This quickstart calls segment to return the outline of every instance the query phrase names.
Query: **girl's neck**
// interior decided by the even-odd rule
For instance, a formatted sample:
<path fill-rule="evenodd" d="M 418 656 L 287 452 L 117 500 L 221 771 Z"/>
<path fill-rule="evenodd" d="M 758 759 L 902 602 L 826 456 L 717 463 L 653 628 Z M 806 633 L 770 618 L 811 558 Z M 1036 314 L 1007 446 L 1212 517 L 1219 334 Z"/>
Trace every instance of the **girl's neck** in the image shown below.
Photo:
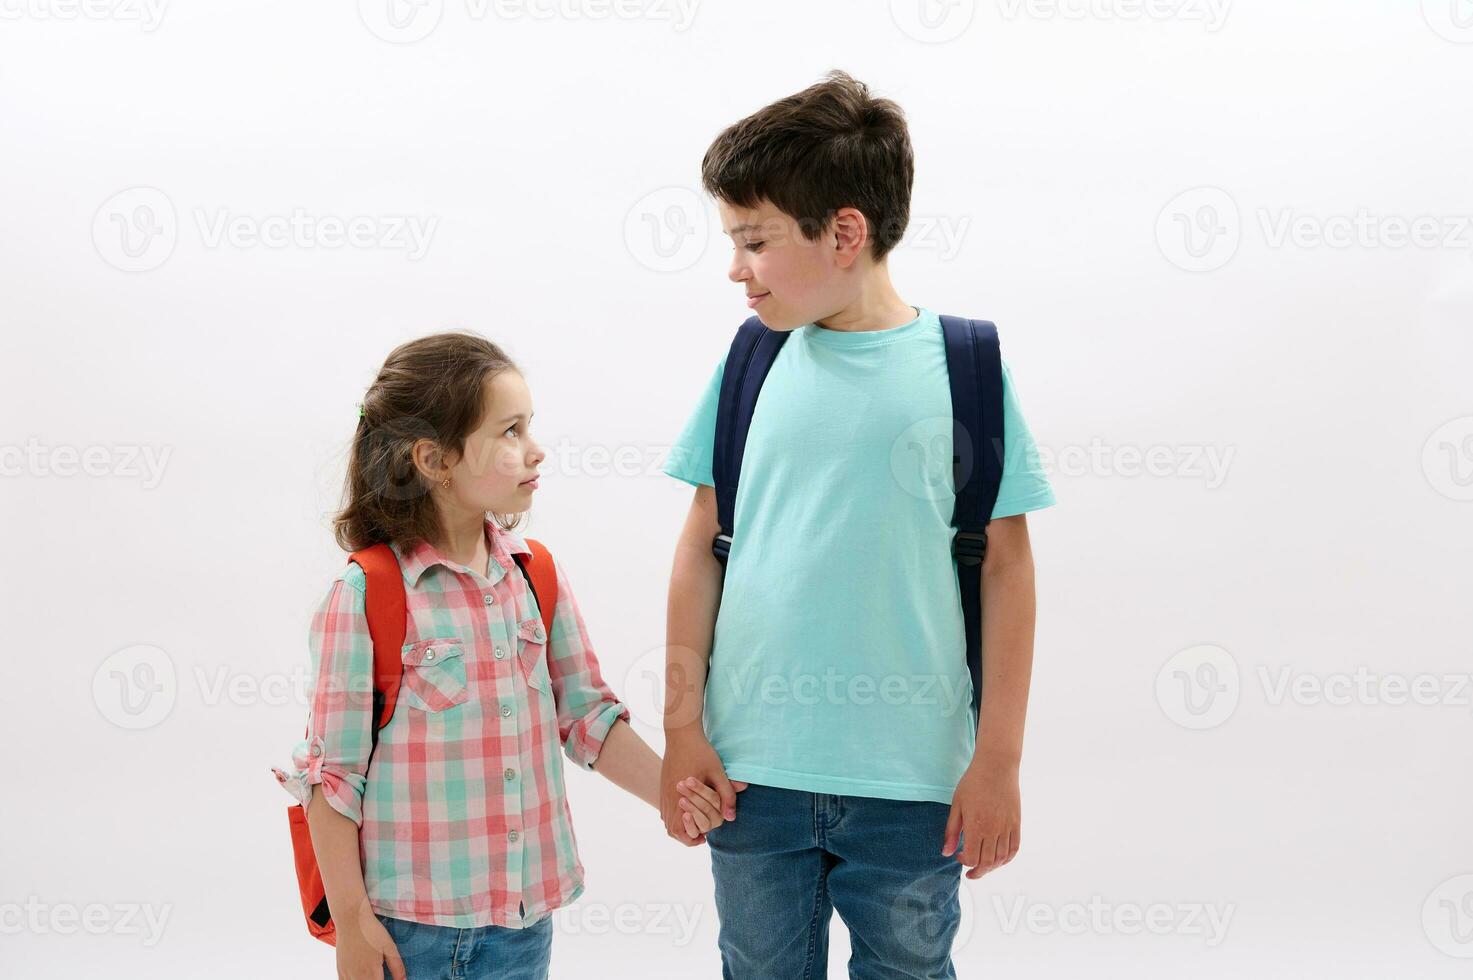
<path fill-rule="evenodd" d="M 433 544 L 446 558 L 484 574 L 488 566 L 490 554 L 486 537 L 486 520 L 484 515 L 469 515 L 453 521 L 442 521 L 440 539 Z"/>

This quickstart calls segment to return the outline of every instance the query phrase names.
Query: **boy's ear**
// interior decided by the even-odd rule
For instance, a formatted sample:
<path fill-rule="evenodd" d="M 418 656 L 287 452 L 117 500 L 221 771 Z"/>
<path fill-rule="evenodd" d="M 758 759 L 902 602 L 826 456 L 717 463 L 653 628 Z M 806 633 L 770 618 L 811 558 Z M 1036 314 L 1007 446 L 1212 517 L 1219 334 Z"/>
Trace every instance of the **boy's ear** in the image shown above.
<path fill-rule="evenodd" d="M 869 244 L 870 239 L 867 219 L 861 211 L 852 207 L 838 209 L 831 223 L 832 233 L 835 237 L 836 258 L 841 268 L 848 268 L 857 260 Z"/>

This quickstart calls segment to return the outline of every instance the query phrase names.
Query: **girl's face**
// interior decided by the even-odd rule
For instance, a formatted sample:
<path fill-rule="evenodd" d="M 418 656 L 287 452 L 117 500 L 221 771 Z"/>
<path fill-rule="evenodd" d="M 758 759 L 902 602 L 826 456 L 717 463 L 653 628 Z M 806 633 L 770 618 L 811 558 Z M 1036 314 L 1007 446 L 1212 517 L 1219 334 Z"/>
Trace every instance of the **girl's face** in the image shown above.
<path fill-rule="evenodd" d="M 502 514 L 520 513 L 529 509 L 537 486 L 538 466 L 547 455 L 530 435 L 530 423 L 533 412 L 529 388 L 519 373 L 508 369 L 485 381 L 484 402 L 487 407 L 480 426 L 466 437 L 464 453 L 450 469 L 450 491 L 459 505 L 469 510 Z"/>

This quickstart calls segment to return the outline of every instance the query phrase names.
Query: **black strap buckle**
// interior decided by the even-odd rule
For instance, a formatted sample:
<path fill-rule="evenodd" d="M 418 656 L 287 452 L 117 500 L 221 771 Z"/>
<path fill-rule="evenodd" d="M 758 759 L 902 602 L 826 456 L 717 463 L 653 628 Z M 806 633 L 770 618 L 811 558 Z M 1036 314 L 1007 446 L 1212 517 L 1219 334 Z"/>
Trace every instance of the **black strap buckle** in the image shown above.
<path fill-rule="evenodd" d="M 952 547 L 952 552 L 954 559 L 958 564 L 969 565 L 977 565 L 981 564 L 985 556 L 987 545 L 987 534 L 985 529 L 976 532 L 964 531 L 958 531 L 953 538 Z"/>
<path fill-rule="evenodd" d="M 730 535 L 722 534 L 718 534 L 713 541 L 712 549 L 715 556 L 723 565 L 728 561 L 732 540 Z"/>

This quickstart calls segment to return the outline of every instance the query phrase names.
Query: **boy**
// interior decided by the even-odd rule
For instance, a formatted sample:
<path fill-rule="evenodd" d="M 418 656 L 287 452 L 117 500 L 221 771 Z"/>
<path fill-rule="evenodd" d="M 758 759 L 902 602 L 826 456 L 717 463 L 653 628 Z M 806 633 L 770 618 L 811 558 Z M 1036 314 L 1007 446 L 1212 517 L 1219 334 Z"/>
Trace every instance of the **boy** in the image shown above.
<path fill-rule="evenodd" d="M 677 835 L 689 779 L 717 787 L 727 819 L 734 818 L 739 787 L 741 816 L 709 833 L 725 978 L 789 980 L 826 973 L 828 921 L 836 908 L 852 934 L 851 977 L 955 977 L 949 950 L 959 923 L 960 868 L 973 879 L 1011 860 L 1020 843 L 1019 763 L 1032 657 L 1034 582 L 1025 513 L 1054 503 L 1004 365 L 1004 468 L 982 570 L 982 696 L 975 729 L 957 574 L 952 556 L 952 411 L 942 330 L 936 313 L 904 303 L 890 281 L 886 258 L 908 224 L 914 160 L 900 108 L 840 71 L 820 83 L 773 104 L 723 131 L 704 157 L 702 175 L 735 248 L 729 275 L 768 330 L 791 332 L 762 386 L 742 459 L 733 538 L 724 570 L 711 547 L 718 525 L 711 464 L 723 360 L 663 469 L 697 490 L 676 554 L 669 595 L 666 729 L 661 808 L 669 833 Z"/>

